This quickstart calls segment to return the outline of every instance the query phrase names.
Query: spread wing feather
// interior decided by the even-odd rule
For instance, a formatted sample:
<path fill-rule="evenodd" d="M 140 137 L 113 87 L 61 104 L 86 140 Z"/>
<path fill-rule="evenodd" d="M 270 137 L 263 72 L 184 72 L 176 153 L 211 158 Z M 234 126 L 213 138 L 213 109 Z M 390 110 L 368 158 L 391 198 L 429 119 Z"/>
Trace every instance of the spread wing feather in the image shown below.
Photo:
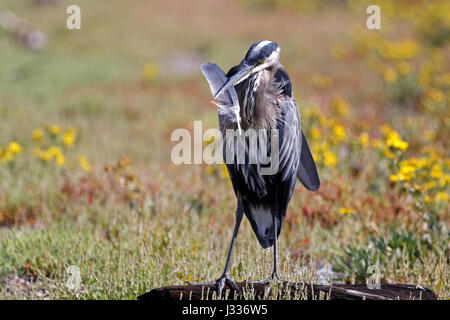
<path fill-rule="evenodd" d="M 239 113 L 240 109 L 238 97 L 234 87 L 230 87 L 229 89 L 220 94 L 217 98 L 219 102 L 212 102 L 216 104 L 219 110 L 219 115 L 225 116 L 225 120 L 232 122 L 236 122 L 238 126 L 240 132 L 240 115 Z M 217 64 L 211 63 L 206 63 L 201 65 L 201 70 L 209 84 L 213 96 L 221 89 L 228 79 L 221 68 Z"/>

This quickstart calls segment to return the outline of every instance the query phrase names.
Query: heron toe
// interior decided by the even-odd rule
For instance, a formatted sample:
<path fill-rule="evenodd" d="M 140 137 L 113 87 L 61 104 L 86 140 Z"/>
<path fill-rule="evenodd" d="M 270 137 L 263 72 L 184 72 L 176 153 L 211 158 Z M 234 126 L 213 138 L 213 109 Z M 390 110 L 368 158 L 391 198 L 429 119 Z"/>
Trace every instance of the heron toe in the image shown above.
<path fill-rule="evenodd" d="M 220 278 L 215 281 L 205 282 L 193 282 L 187 281 L 186 283 L 189 285 L 202 285 L 206 286 L 213 285 L 217 285 L 217 297 L 220 299 L 222 296 L 222 292 L 225 286 L 225 284 L 227 285 L 234 290 L 238 292 L 242 292 L 241 291 L 234 281 L 230 279 L 228 275 L 222 275 Z"/>
<path fill-rule="evenodd" d="M 245 280 L 245 283 L 248 284 L 257 284 L 268 283 L 272 281 L 275 281 L 280 282 L 280 278 L 278 274 L 278 272 L 274 271 L 270 277 L 264 279 L 258 280 Z"/>
<path fill-rule="evenodd" d="M 245 284 L 259 284 L 268 283 L 273 280 L 271 277 L 269 277 L 264 279 L 258 280 L 245 280 Z"/>
<path fill-rule="evenodd" d="M 277 271 L 273 271 L 271 275 L 271 279 L 274 280 L 278 280 L 279 282 L 280 278 L 280 277 Z"/>

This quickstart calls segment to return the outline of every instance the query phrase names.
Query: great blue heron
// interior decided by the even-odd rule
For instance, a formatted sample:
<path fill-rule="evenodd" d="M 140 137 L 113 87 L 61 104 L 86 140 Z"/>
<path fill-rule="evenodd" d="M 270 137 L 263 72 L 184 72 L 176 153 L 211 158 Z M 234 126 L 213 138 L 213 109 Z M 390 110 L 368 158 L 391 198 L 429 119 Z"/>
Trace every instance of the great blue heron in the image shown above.
<path fill-rule="evenodd" d="M 279 279 L 277 255 L 277 241 L 286 213 L 287 207 L 293 193 L 297 177 L 308 190 L 315 191 L 319 188 L 320 183 L 315 164 L 300 125 L 300 117 L 297 105 L 292 93 L 291 81 L 285 70 L 279 62 L 280 48 L 277 43 L 265 40 L 253 44 L 240 64 L 230 69 L 226 76 L 216 64 L 207 63 L 202 65 L 202 70 L 210 85 L 213 96 L 219 108 L 219 124 L 225 142 L 225 132 L 229 129 L 249 130 L 254 129 L 277 130 L 278 156 L 278 170 L 273 174 L 261 174 L 262 163 L 238 163 L 235 156 L 226 164 L 237 199 L 236 222 L 223 274 L 214 282 L 202 284 L 216 283 L 219 298 L 226 283 L 235 290 L 239 290 L 229 276 L 229 267 L 235 241 L 244 212 L 261 245 L 264 249 L 274 246 L 274 261 L 272 279 Z M 271 139 L 266 139 L 266 149 L 271 150 Z M 248 143 L 244 144 L 247 161 L 249 157 Z M 224 143 L 224 160 L 229 151 Z"/>

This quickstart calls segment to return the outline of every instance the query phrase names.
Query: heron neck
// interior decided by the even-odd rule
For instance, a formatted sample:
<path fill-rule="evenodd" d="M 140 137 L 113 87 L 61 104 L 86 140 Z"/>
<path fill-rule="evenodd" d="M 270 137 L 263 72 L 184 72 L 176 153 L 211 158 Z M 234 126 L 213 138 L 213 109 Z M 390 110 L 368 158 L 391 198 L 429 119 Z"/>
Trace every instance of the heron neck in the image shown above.
<path fill-rule="evenodd" d="M 245 94 L 243 113 L 242 117 L 247 124 L 248 127 L 257 128 L 272 128 L 276 122 L 274 102 L 274 97 L 271 97 L 271 90 L 268 90 L 273 79 L 275 73 L 274 68 L 271 71 L 266 69 L 256 73 L 249 78 Z"/>

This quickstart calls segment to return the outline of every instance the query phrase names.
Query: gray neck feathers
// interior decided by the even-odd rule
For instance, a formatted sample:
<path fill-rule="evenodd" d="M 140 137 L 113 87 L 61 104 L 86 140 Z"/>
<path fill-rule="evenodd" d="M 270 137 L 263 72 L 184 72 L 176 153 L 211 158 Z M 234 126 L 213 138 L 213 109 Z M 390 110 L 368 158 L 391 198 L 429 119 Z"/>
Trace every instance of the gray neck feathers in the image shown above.
<path fill-rule="evenodd" d="M 243 121 L 244 129 L 249 128 L 261 128 L 268 129 L 276 127 L 279 112 L 276 101 L 277 96 L 281 93 L 281 84 L 274 81 L 273 76 L 275 72 L 273 71 L 264 70 L 251 76 L 248 81 L 242 102 L 241 109 L 241 117 Z"/>

